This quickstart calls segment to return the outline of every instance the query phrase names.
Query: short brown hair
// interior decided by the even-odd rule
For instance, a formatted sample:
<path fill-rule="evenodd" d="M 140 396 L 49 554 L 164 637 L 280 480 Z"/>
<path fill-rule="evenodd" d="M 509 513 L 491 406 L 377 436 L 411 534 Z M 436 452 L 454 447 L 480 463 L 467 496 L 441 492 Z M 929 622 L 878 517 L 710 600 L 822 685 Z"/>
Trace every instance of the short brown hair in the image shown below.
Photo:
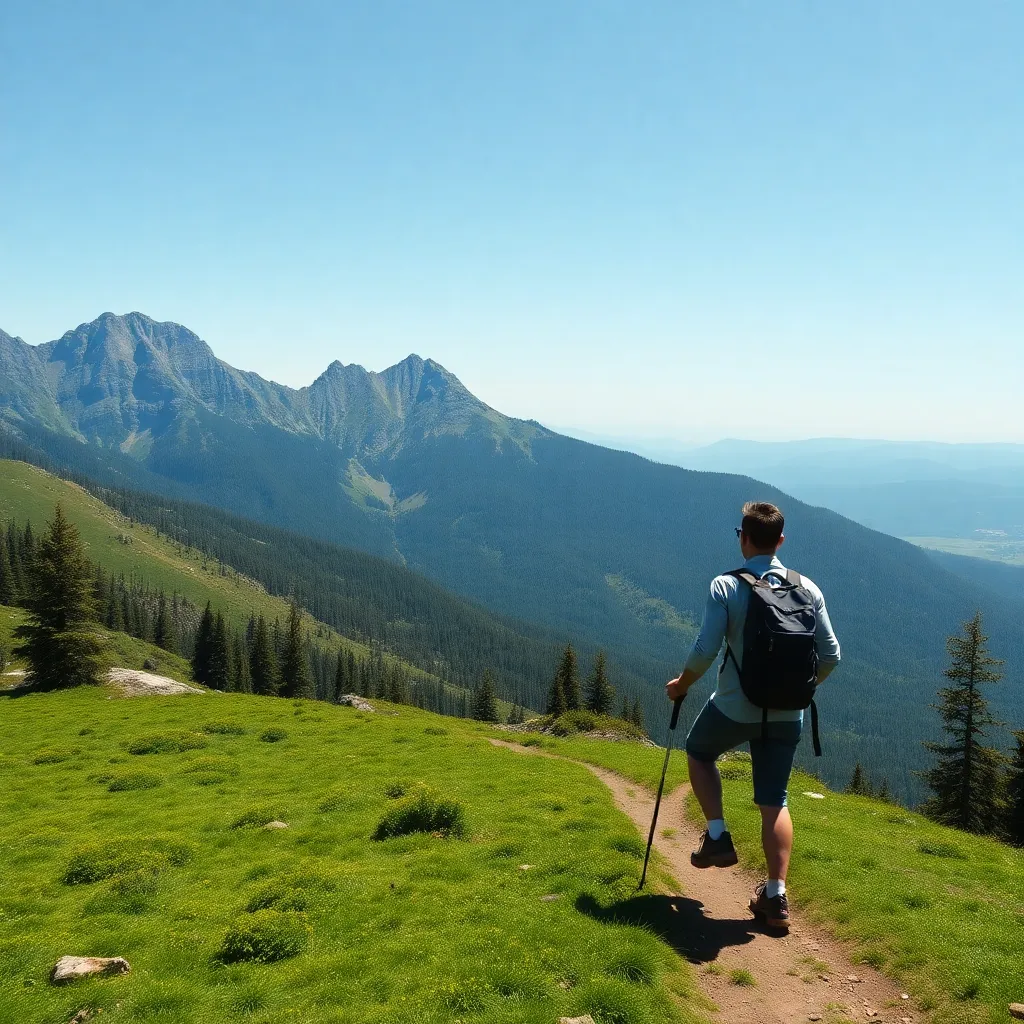
<path fill-rule="evenodd" d="M 741 529 L 752 544 L 759 549 L 774 549 L 778 544 L 784 531 L 784 515 L 778 507 L 768 502 L 748 502 L 743 506 Z"/>

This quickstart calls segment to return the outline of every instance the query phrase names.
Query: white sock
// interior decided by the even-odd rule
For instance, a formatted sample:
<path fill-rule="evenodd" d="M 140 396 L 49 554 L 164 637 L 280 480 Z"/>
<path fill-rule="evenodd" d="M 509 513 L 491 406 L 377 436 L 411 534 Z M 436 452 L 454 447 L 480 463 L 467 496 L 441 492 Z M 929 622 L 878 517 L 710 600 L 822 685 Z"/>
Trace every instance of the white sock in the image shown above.
<path fill-rule="evenodd" d="M 707 822 L 707 830 L 711 839 L 715 841 L 719 840 L 723 834 L 727 829 L 725 819 L 714 819 Z"/>
<path fill-rule="evenodd" d="M 785 881 L 779 880 L 769 879 L 766 884 L 765 893 L 765 897 L 770 899 L 786 893 L 786 886 Z"/>

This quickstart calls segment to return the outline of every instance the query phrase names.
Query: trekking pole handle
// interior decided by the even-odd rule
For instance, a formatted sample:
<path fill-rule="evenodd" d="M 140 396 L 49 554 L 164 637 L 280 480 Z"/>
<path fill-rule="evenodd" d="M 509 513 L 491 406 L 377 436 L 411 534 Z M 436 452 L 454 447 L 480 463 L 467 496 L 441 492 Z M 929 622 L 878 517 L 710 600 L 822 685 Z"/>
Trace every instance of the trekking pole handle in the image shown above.
<path fill-rule="evenodd" d="M 674 701 L 673 710 L 670 722 L 669 729 L 675 731 L 684 699 L 685 698 L 681 696 Z"/>

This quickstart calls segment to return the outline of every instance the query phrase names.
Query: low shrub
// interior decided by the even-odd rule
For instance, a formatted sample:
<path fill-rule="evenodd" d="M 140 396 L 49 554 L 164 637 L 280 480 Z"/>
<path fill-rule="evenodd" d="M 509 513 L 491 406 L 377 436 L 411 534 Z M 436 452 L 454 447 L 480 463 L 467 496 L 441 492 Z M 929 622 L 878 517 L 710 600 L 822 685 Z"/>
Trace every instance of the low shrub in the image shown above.
<path fill-rule="evenodd" d="M 594 732 L 605 733 L 618 738 L 640 740 L 645 738 L 644 731 L 634 724 L 621 719 L 584 710 L 568 711 L 557 717 L 547 717 L 539 722 L 541 731 L 550 733 L 559 737 L 568 737 L 581 733 Z"/>
<path fill-rule="evenodd" d="M 121 792 L 151 789 L 159 786 L 163 783 L 160 777 L 152 773 L 141 771 L 122 773 L 111 778 L 107 786 L 109 792 Z"/>
<path fill-rule="evenodd" d="M 419 787 L 415 792 L 399 800 L 383 815 L 373 835 L 374 840 L 382 840 L 416 832 L 436 834 L 448 837 L 461 838 L 467 833 L 465 807 L 457 801 L 444 798 L 436 792 L 426 787 Z"/>
<path fill-rule="evenodd" d="M 192 857 L 192 848 L 185 844 L 156 839 L 124 840 L 84 847 L 73 855 L 62 877 L 62 881 L 67 885 L 87 884 L 117 876 L 137 872 L 157 874 L 170 868 L 185 865 Z"/>
<path fill-rule="evenodd" d="M 268 884 L 253 896 L 247 905 L 246 910 L 251 913 L 265 909 L 276 909 L 282 911 L 305 911 L 321 894 L 333 891 L 338 887 L 335 879 L 320 871 L 311 870 L 290 873 Z"/>
<path fill-rule="evenodd" d="M 69 760 L 76 756 L 79 752 L 77 748 L 69 747 L 57 747 L 53 748 L 44 748 L 36 752 L 32 759 L 33 765 L 45 765 L 61 763 Z"/>
<path fill-rule="evenodd" d="M 641 989 L 618 979 L 608 978 L 589 982 L 576 990 L 574 999 L 575 1013 L 588 1013 L 601 1024 L 648 1024 L 652 1020 L 646 999 Z"/>
<path fill-rule="evenodd" d="M 318 811 L 326 813 L 341 810 L 350 806 L 351 802 L 351 797 L 346 791 L 340 790 L 335 790 L 324 797 L 317 806 Z"/>
<path fill-rule="evenodd" d="M 967 856 L 961 849 L 951 842 L 939 841 L 922 841 L 917 844 L 918 852 L 935 857 L 962 860 L 966 860 Z"/>
<path fill-rule="evenodd" d="M 140 737 L 130 743 L 127 749 L 130 754 L 139 755 L 166 753 L 175 753 L 207 747 L 207 740 L 199 735 L 182 731 L 178 732 L 151 734 Z"/>
<path fill-rule="evenodd" d="M 742 987 L 752 987 L 756 985 L 756 980 L 750 971 L 742 968 L 731 970 L 728 978 L 732 984 Z"/>
<path fill-rule="evenodd" d="M 636 947 L 624 951 L 613 957 L 606 967 L 606 974 L 629 982 L 647 985 L 653 985 L 657 980 L 660 974 L 660 965 L 657 957 L 651 950 L 640 947 Z"/>
<path fill-rule="evenodd" d="M 216 957 L 222 963 L 250 962 L 271 963 L 295 956 L 302 952 L 309 943 L 310 929 L 304 918 L 298 913 L 267 909 L 263 909 L 239 919 L 227 932 Z"/>
<path fill-rule="evenodd" d="M 231 829 L 259 828 L 272 821 L 281 820 L 285 817 L 279 809 L 266 806 L 251 808 L 236 818 L 231 824 Z"/>
<path fill-rule="evenodd" d="M 278 742 L 287 738 L 288 732 L 282 728 L 278 727 L 271 727 L 262 732 L 259 738 L 261 741 L 271 743 Z"/>
<path fill-rule="evenodd" d="M 387 785 L 384 790 L 385 796 L 390 799 L 398 799 L 406 795 L 407 791 L 407 785 L 401 782 L 392 782 Z"/>
<path fill-rule="evenodd" d="M 246 729 L 243 727 L 234 723 L 224 722 L 208 722 L 201 726 L 202 731 L 210 735 L 229 735 L 240 736 L 246 734 Z"/>
<path fill-rule="evenodd" d="M 428 726 L 423 730 L 424 734 L 434 736 L 445 736 L 449 735 L 448 730 L 442 727 L 432 726 Z"/>

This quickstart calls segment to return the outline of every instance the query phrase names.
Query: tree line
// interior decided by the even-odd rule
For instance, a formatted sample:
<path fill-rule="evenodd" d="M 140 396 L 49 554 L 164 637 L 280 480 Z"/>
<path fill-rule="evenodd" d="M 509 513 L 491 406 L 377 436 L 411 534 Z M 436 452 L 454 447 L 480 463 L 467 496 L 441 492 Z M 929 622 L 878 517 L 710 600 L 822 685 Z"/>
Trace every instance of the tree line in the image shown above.
<path fill-rule="evenodd" d="M 445 715 L 500 722 L 499 699 L 493 672 L 488 667 L 471 689 L 413 673 L 379 642 L 370 639 L 368 655 L 359 657 L 350 645 L 330 650 L 312 634 L 304 626 L 303 609 L 293 596 L 285 622 L 252 613 L 244 630 L 235 627 L 209 601 L 203 609 L 176 592 L 170 595 L 140 579 L 113 574 L 88 560 L 78 532 L 59 504 L 39 541 L 30 522 L 20 529 L 12 522 L 0 531 L 0 604 L 22 606 L 30 618 L 15 634 L 22 643 L 17 652 L 29 661 L 33 683 L 45 689 L 98 681 L 100 644 L 94 625 L 127 634 L 189 660 L 194 681 L 221 691 L 337 701 L 347 693 L 412 705 Z M 596 654 L 584 701 L 581 694 L 575 649 L 569 644 L 558 661 L 551 689 L 555 715 L 583 707 L 600 714 L 613 714 L 616 698 L 603 652 Z M 622 717 L 643 727 L 640 699 L 624 700 Z M 514 702 L 507 719 L 512 724 L 524 722 L 529 706 L 521 699 Z"/>

